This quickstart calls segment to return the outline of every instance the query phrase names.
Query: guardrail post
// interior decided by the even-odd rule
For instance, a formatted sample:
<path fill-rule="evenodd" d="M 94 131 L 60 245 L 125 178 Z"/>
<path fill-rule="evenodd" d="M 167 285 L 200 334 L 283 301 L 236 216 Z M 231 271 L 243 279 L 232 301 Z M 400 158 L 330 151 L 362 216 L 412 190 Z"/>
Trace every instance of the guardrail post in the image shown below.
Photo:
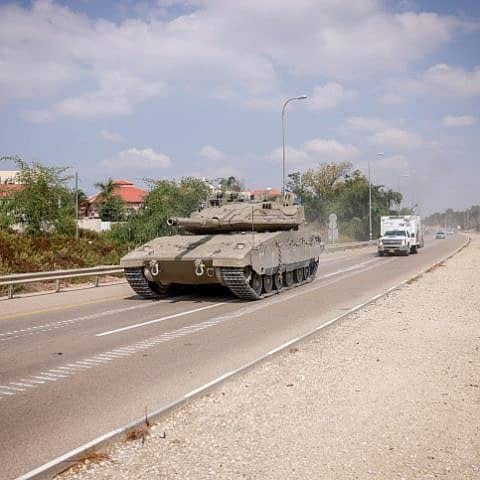
<path fill-rule="evenodd" d="M 8 287 L 8 299 L 12 299 L 14 295 L 14 288 L 13 284 L 9 284 Z"/>
<path fill-rule="evenodd" d="M 56 287 L 56 290 L 54 291 L 59 292 L 61 287 L 60 282 L 60 281 L 58 278 L 55 283 Z"/>
<path fill-rule="evenodd" d="M 94 286 L 97 287 L 99 286 L 99 275 L 96 275 L 95 278 L 94 282 Z"/>

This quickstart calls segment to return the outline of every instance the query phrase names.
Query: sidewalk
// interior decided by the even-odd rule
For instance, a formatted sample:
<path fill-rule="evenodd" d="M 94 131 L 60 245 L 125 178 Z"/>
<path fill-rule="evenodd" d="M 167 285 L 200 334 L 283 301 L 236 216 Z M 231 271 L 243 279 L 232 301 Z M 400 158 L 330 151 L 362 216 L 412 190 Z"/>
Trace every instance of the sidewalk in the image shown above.
<path fill-rule="evenodd" d="M 480 479 L 480 240 L 477 235 L 469 247 L 440 267 L 285 353 L 232 380 L 166 417 L 154 426 L 143 444 L 141 440 L 120 443 L 108 450 L 109 459 L 97 464 L 89 464 L 56 478 L 66 479 L 292 479 L 364 480 L 379 479 Z"/>

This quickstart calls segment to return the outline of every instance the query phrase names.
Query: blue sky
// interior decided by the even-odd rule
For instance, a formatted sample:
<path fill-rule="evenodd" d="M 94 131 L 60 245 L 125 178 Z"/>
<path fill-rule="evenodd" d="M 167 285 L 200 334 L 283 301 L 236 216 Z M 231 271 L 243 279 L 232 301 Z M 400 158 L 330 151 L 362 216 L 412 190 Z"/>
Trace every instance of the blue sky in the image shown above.
<path fill-rule="evenodd" d="M 408 203 L 419 202 L 425 213 L 450 207 L 461 208 L 480 202 L 479 176 L 480 124 L 480 1 L 346 0 L 241 0 L 57 1 L 36 1 L 0 2 L 0 108 L 2 112 L 0 134 L 1 154 L 18 154 L 27 159 L 71 167 L 79 172 L 82 188 L 91 193 L 93 183 L 108 178 L 178 178 L 187 174 L 212 178 L 233 174 L 243 179 L 248 187 L 280 187 L 281 178 L 281 104 L 287 97 L 307 94 L 309 99 L 289 104 L 287 115 L 287 169 L 304 170 L 324 161 L 348 161 L 365 172 L 370 158 L 375 182 L 402 189 Z"/>

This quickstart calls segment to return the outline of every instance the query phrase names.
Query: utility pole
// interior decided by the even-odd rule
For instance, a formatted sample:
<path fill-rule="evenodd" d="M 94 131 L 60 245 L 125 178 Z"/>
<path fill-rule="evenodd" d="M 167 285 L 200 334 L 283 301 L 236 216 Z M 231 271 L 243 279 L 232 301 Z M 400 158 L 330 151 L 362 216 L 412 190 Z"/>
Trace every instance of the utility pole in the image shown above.
<path fill-rule="evenodd" d="M 75 175 L 75 238 L 78 242 L 79 236 L 79 224 L 78 226 L 79 218 L 79 202 L 78 181 L 78 173 L 76 170 Z"/>
<path fill-rule="evenodd" d="M 371 162 L 369 157 L 368 166 L 368 173 L 369 195 L 369 240 L 371 243 L 373 238 L 372 223 L 372 193 L 371 172 Z M 380 156 L 384 155 L 384 152 L 379 152 L 376 156 Z"/>

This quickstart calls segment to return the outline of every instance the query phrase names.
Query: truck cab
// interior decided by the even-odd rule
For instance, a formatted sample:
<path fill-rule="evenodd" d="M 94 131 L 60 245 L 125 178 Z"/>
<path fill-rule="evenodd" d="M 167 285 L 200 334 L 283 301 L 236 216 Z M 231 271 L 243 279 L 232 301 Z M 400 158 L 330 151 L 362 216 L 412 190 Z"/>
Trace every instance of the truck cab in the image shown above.
<path fill-rule="evenodd" d="M 381 216 L 381 237 L 379 238 L 377 247 L 379 256 L 388 254 L 408 256 L 411 253 L 417 253 L 419 248 L 422 248 L 424 244 L 423 239 L 423 232 L 421 226 L 421 221 L 419 216 L 409 215 L 403 216 Z"/>
<path fill-rule="evenodd" d="M 387 254 L 391 254 L 398 255 L 402 254 L 405 255 L 409 255 L 411 250 L 411 244 L 410 240 L 411 236 L 410 232 L 408 230 L 400 229 L 394 230 L 387 230 L 384 234 L 379 240 L 378 245 L 378 252 L 380 256 Z"/>

